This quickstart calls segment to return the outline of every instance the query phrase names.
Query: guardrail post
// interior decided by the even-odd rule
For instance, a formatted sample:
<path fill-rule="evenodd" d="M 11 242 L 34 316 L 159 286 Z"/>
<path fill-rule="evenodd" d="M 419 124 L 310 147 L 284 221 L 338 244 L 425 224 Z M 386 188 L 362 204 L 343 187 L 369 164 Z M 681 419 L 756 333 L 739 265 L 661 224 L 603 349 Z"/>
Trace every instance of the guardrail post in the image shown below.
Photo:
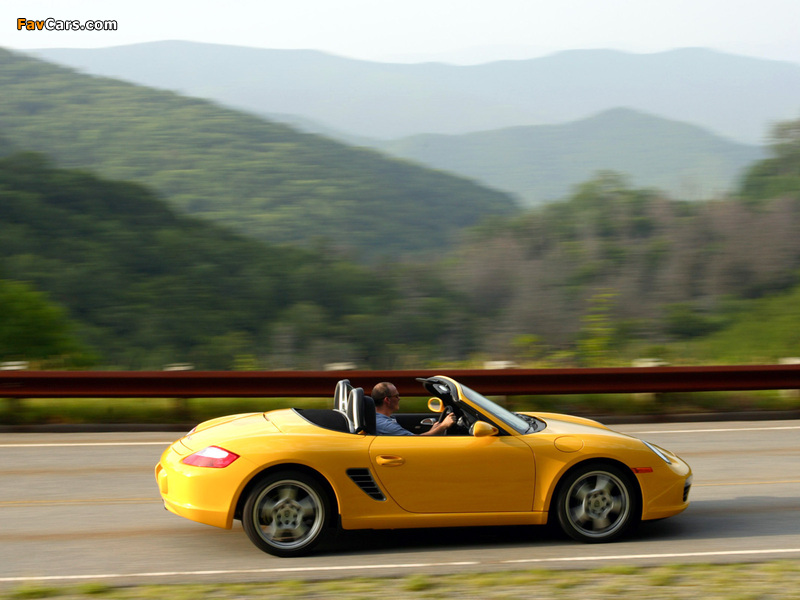
<path fill-rule="evenodd" d="M 173 399 L 173 413 L 176 418 L 181 421 L 187 421 L 190 419 L 189 398 L 183 397 L 178 397 Z M 176 363 L 165 365 L 163 369 L 165 371 L 190 371 L 194 369 L 194 365 L 190 363 Z"/>
<path fill-rule="evenodd" d="M 8 408 L 6 422 L 10 425 L 16 425 L 22 420 L 21 417 L 24 409 L 23 404 L 23 398 L 9 397 L 6 401 Z"/>
<path fill-rule="evenodd" d="M 800 389 L 785 389 L 780 391 L 780 395 L 785 398 L 792 399 L 800 399 Z M 779 359 L 779 364 L 791 365 L 795 365 L 800 364 L 800 357 L 788 357 L 786 358 Z"/>
<path fill-rule="evenodd" d="M 664 406 L 664 401 L 665 397 L 663 393 L 645 392 L 633 393 L 634 402 L 639 406 L 651 412 L 661 412 Z M 632 367 L 643 368 L 647 368 L 668 366 L 668 363 L 660 359 L 654 358 L 639 358 L 632 362 Z"/>
<path fill-rule="evenodd" d="M 9 424 L 16 424 L 20 422 L 23 411 L 23 398 L 15 397 L 9 397 L 6 399 L 9 410 L 8 415 L 8 420 Z M 5 371 L 26 371 L 29 367 L 29 363 L 26 361 L 5 361 L 0 363 L 0 370 Z"/>

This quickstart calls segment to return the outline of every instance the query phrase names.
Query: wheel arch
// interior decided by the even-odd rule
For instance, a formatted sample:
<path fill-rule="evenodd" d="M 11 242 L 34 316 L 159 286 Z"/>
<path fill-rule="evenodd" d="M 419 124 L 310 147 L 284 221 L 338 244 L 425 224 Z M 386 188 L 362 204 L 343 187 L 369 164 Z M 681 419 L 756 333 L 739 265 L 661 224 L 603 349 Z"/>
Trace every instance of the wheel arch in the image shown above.
<path fill-rule="evenodd" d="M 299 463 L 281 463 L 283 464 L 272 465 L 255 474 L 248 482 L 241 491 L 237 499 L 234 512 L 234 519 L 241 520 L 243 509 L 251 490 L 261 481 L 274 473 L 284 471 L 298 471 L 311 477 L 321 485 L 327 497 L 333 512 L 338 518 L 340 517 L 339 504 L 336 492 L 328 479 L 318 471 L 306 465 Z"/>
<path fill-rule="evenodd" d="M 573 464 L 560 475 L 555 485 L 551 488 L 549 496 L 546 503 L 547 519 L 548 524 L 553 523 L 553 518 L 556 517 L 556 511 L 552 510 L 553 503 L 558 496 L 560 490 L 568 476 L 568 475 L 581 468 L 590 467 L 600 467 L 610 465 L 618 468 L 627 475 L 632 485 L 633 491 L 636 495 L 636 505 L 638 509 L 638 518 L 641 519 L 643 512 L 643 495 L 640 482 L 629 466 L 618 460 L 605 457 L 586 458 L 585 459 Z"/>

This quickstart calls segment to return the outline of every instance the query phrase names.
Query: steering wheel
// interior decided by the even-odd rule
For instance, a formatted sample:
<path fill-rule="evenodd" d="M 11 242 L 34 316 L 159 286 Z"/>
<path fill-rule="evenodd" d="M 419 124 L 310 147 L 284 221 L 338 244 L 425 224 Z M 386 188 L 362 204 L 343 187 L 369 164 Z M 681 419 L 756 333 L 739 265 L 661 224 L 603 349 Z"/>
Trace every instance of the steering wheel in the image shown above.
<path fill-rule="evenodd" d="M 452 407 L 450 406 L 446 406 L 444 410 L 440 413 L 437 423 L 438 424 L 442 423 L 444 421 L 448 414 L 450 414 L 454 412 Z"/>
<path fill-rule="evenodd" d="M 442 423 L 449 414 L 454 414 L 458 419 L 459 415 L 452 406 L 446 406 L 444 410 L 439 415 L 438 423 Z M 452 426 L 444 431 L 442 435 L 448 435 L 454 427 L 457 427 L 457 421 L 452 424 Z"/>

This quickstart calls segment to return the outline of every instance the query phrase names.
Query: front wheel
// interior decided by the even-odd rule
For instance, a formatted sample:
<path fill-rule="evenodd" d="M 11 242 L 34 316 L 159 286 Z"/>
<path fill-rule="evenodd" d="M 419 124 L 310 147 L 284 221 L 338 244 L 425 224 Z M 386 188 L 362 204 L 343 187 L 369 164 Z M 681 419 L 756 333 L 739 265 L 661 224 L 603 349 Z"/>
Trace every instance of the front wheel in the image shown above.
<path fill-rule="evenodd" d="M 565 533 L 576 540 L 584 542 L 607 542 L 615 540 L 627 533 L 640 519 L 639 501 L 632 476 L 614 465 L 586 465 L 568 474 L 560 485 L 556 500 L 556 510 L 560 526 Z"/>
<path fill-rule="evenodd" d="M 300 556 L 308 552 L 317 545 L 328 528 L 331 520 L 331 509 L 326 493 L 314 479 L 300 472 L 286 471 L 269 476 L 255 486 L 250 493 L 244 506 L 242 517 L 243 528 L 251 541 L 261 550 L 274 555 L 284 557 Z"/>

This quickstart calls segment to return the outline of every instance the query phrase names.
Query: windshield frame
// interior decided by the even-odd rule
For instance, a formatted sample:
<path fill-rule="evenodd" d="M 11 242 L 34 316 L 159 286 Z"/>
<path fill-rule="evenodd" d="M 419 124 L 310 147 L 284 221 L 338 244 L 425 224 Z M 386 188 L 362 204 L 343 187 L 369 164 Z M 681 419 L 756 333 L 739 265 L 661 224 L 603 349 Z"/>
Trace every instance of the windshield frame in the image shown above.
<path fill-rule="evenodd" d="M 472 389 L 458 382 L 455 382 L 459 391 L 459 395 L 471 404 L 486 413 L 517 434 L 522 435 L 534 432 L 535 430 L 528 421 L 494 402 Z"/>

